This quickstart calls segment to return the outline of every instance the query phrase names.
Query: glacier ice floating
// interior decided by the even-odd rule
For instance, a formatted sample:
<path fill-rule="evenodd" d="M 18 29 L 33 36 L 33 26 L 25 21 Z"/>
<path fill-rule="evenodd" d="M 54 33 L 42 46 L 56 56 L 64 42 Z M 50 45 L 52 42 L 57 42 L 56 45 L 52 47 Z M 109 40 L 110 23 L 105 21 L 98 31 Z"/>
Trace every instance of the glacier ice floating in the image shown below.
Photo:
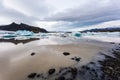
<path fill-rule="evenodd" d="M 81 32 L 74 32 L 72 33 L 74 37 L 81 37 L 82 36 Z"/>
<path fill-rule="evenodd" d="M 17 36 L 14 34 L 5 34 L 4 33 L 3 38 L 7 39 L 5 38 L 12 39 L 10 38 L 15 38 Z"/>
<path fill-rule="evenodd" d="M 25 36 L 33 36 L 35 34 L 31 31 L 21 30 L 19 30 L 15 32 L 16 35 Z"/>

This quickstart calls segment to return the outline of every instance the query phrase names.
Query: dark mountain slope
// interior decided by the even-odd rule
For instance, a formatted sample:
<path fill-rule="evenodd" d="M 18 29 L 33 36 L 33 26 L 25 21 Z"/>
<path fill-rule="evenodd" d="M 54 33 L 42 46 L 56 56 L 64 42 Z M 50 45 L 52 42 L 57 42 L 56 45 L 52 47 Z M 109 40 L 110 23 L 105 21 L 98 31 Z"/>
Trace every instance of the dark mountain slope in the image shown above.
<path fill-rule="evenodd" d="M 100 28 L 102 29 L 97 28 L 95 29 L 93 29 L 81 31 L 82 32 L 120 32 L 120 28 Z"/>
<path fill-rule="evenodd" d="M 9 24 L 11 25 L 6 25 L 0 26 L 0 30 L 13 31 L 21 30 L 25 30 L 32 31 L 36 33 L 40 32 L 44 32 L 44 33 L 48 32 L 48 31 L 42 28 L 31 26 L 26 24 L 20 23 L 22 24 L 17 24 L 13 22 L 14 23 Z"/>

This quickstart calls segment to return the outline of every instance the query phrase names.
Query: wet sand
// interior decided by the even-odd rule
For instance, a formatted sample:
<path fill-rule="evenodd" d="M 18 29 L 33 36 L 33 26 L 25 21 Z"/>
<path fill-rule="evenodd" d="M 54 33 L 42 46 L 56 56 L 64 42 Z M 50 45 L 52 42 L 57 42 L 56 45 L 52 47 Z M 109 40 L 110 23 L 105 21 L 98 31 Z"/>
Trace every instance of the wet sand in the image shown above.
<path fill-rule="evenodd" d="M 6 50 L 1 50 L 0 53 L 0 80 L 31 80 L 31 79 L 28 78 L 28 75 L 31 73 L 36 73 L 41 74 L 41 72 L 44 76 L 44 78 L 33 78 L 32 80 L 54 80 L 57 75 L 56 74 L 50 75 L 48 73 L 49 69 L 53 69 L 54 68 L 56 70 L 55 73 L 59 73 L 59 71 L 61 68 L 70 67 L 79 67 L 83 65 L 85 65 L 94 60 L 101 60 L 105 58 L 102 56 L 98 56 L 98 54 L 102 52 L 102 53 L 107 54 L 109 50 L 115 47 L 115 44 L 111 44 L 106 42 L 86 41 L 80 41 L 82 42 L 66 44 L 61 44 L 39 45 L 38 42 L 33 42 L 22 45 L 24 44 L 21 44 L 15 45 L 11 48 Z M 75 57 L 80 58 L 80 61 L 77 61 L 73 59 L 71 59 Z M 66 56 L 63 53 L 65 52 L 69 52 L 70 54 Z M 31 56 L 31 53 L 33 53 L 35 54 Z M 78 80 L 80 79 L 75 79 Z M 9 46 L 7 47 L 9 48 Z M 72 68 L 71 70 L 73 70 Z"/>

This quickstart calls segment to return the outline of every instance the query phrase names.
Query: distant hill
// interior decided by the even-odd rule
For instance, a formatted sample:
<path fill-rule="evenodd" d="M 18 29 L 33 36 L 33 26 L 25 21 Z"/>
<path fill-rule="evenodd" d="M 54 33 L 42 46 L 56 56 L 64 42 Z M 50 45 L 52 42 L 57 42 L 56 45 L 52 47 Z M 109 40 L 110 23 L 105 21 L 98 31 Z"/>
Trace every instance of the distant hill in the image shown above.
<path fill-rule="evenodd" d="M 101 29 L 95 28 L 97 29 L 93 29 L 81 31 L 82 32 L 120 32 L 120 28 L 99 28 Z"/>
<path fill-rule="evenodd" d="M 13 31 L 21 30 L 25 30 L 32 31 L 36 33 L 40 32 L 44 32 L 44 33 L 48 32 L 48 31 L 42 28 L 31 26 L 23 23 L 19 24 L 17 24 L 13 22 L 14 23 L 12 23 L 8 25 L 4 25 L 0 26 L 0 30 Z"/>

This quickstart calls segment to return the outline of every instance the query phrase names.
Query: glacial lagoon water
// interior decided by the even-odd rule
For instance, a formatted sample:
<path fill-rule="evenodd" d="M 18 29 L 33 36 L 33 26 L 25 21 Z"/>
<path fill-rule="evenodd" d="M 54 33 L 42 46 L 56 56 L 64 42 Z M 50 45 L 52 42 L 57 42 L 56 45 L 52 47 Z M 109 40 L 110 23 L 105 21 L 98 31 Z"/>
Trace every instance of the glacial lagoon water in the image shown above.
<path fill-rule="evenodd" d="M 102 71 L 100 70 L 100 66 L 103 66 L 98 63 L 98 61 L 103 61 L 105 58 L 104 54 L 107 55 L 115 57 L 114 56 L 111 51 L 111 49 L 115 49 L 118 45 L 119 41 L 119 33 L 110 33 L 111 35 L 115 35 L 116 39 L 112 39 L 114 38 L 109 36 L 110 39 L 107 41 L 103 41 L 99 38 L 95 39 L 95 37 L 93 38 L 89 38 L 91 37 L 99 35 L 103 35 L 102 33 L 94 33 L 79 34 L 82 36 L 75 36 L 74 34 L 70 33 L 40 33 L 32 35 L 22 35 L 24 34 L 18 36 L 18 35 L 9 38 L 7 38 L 2 35 L 9 34 L 15 34 L 15 32 L 11 33 L 2 33 L 1 36 L 2 41 L 0 43 L 0 72 L 0 80 L 56 80 L 65 80 L 69 79 L 78 80 L 90 80 L 94 78 L 100 80 L 102 75 Z M 103 39 L 107 39 L 107 38 L 109 34 L 108 33 L 104 33 L 104 37 L 107 37 Z M 65 52 L 70 54 L 68 55 L 64 55 Z"/>

